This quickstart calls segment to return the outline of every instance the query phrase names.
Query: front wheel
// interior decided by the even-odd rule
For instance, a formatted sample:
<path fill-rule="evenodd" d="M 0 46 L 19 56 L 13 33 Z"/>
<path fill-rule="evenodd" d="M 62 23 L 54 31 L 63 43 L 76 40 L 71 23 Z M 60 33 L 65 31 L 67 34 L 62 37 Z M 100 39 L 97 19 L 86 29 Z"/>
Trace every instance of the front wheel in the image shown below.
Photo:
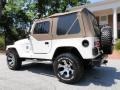
<path fill-rule="evenodd" d="M 61 82 L 68 83 L 75 83 L 79 81 L 83 74 L 84 68 L 82 62 L 83 61 L 79 59 L 79 58 L 72 54 L 68 53 L 64 53 L 64 54 L 59 55 L 54 62 L 53 65 L 54 70 L 55 74 Z"/>
<path fill-rule="evenodd" d="M 16 51 L 14 50 L 8 50 L 7 53 L 7 64 L 9 68 L 9 69 L 14 70 L 19 70 L 21 67 L 22 61 L 19 57 Z"/>

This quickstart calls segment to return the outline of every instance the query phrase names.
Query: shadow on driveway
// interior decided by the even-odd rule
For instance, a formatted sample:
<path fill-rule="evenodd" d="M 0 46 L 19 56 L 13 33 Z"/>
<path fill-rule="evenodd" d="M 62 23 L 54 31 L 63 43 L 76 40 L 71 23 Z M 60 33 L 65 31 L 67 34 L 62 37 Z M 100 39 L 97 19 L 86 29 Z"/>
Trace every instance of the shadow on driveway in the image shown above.
<path fill-rule="evenodd" d="M 83 86 L 87 86 L 91 84 L 94 84 L 95 85 L 108 87 L 114 85 L 112 84 L 117 84 L 116 80 L 120 80 L 120 72 L 118 72 L 116 68 L 112 67 L 98 67 L 100 68 L 95 68 L 91 70 L 85 72 L 85 74 L 81 81 L 76 85 Z"/>
<path fill-rule="evenodd" d="M 97 85 L 108 87 L 114 85 L 112 84 L 117 84 L 116 80 L 120 80 L 120 72 L 118 72 L 116 68 L 112 67 L 101 67 L 97 68 L 97 67 L 93 69 L 88 71 L 85 71 L 85 73 L 83 77 L 80 81 L 79 83 L 73 85 L 82 86 L 89 86 L 91 84 Z M 54 75 L 53 68 L 51 64 L 47 64 L 35 63 L 31 63 L 29 64 L 23 65 L 23 69 L 21 70 L 27 70 L 33 73 L 40 74 L 40 75 L 44 75 L 52 77 L 56 77 Z"/>
<path fill-rule="evenodd" d="M 54 74 L 53 68 L 52 64 L 48 64 L 38 63 L 31 63 L 23 65 L 22 70 L 22 71 L 27 70 L 34 73 L 42 75 L 50 76 L 51 77 L 55 77 Z"/>

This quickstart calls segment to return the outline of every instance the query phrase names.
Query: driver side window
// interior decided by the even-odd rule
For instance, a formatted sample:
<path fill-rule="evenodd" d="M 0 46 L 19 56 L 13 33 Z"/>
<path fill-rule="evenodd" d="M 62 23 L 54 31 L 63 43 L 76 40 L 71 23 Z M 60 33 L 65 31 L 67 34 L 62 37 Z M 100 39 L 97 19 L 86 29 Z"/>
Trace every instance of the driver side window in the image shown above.
<path fill-rule="evenodd" d="M 49 32 L 50 26 L 50 22 L 48 21 L 44 21 L 46 22 L 42 22 L 36 23 L 33 34 L 48 34 Z"/>

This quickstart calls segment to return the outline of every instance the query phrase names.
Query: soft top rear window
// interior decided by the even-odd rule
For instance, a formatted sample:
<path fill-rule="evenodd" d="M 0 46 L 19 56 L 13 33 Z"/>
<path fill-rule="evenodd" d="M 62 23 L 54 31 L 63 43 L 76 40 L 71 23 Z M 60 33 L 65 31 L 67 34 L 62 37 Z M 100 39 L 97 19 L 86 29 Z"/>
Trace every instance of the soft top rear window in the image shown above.
<path fill-rule="evenodd" d="M 59 16 L 57 24 L 57 35 L 62 35 L 71 34 L 75 34 L 80 33 L 80 26 L 79 21 L 77 15 L 77 13 L 73 13 L 71 14 L 60 16 Z"/>
<path fill-rule="evenodd" d="M 92 23 L 93 28 L 95 33 L 95 35 L 99 37 L 100 35 L 100 31 L 98 23 L 95 16 L 89 11 L 88 10 L 84 10 L 84 11 L 87 16 L 90 23 Z"/>

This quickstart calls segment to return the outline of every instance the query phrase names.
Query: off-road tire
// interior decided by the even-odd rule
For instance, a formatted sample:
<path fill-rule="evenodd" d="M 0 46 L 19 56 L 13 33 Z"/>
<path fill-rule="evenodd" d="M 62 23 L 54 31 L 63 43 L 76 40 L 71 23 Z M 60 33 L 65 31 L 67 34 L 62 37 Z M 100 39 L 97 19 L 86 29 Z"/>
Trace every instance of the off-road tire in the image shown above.
<path fill-rule="evenodd" d="M 112 33 L 113 35 L 112 28 L 109 26 L 105 26 L 107 27 L 103 27 L 101 30 L 101 46 L 104 53 L 105 54 L 112 54 L 112 50 L 113 46 L 112 41 L 113 41 L 113 37 Z"/>
<path fill-rule="evenodd" d="M 19 57 L 19 56 L 16 51 L 17 50 L 12 49 L 10 50 L 8 50 L 6 54 L 7 54 L 7 64 L 9 69 L 14 70 L 20 70 L 21 68 L 22 63 L 22 59 L 20 58 Z M 12 62 L 11 63 L 10 65 L 10 58 L 14 58 Z M 12 64 L 12 65 L 11 66 L 11 64 Z"/>
<path fill-rule="evenodd" d="M 57 77 L 61 82 L 71 84 L 71 83 L 75 83 L 79 81 L 83 75 L 84 71 L 84 67 L 82 63 L 82 60 L 81 60 L 77 57 L 74 55 L 70 53 L 66 53 L 59 55 L 55 60 L 53 64 L 54 72 Z M 74 71 L 73 70 L 73 74 L 71 74 L 71 77 L 66 78 L 65 75 L 65 71 L 62 76 L 61 74 L 60 76 L 60 72 L 59 74 L 60 70 L 59 69 L 61 68 L 58 69 L 60 63 L 63 63 L 64 59 L 67 63 L 68 65 L 68 61 L 70 65 L 70 62 L 72 66 L 71 67 Z M 65 68 L 64 70 L 66 70 Z M 69 73 L 70 75 L 70 72 Z"/>

